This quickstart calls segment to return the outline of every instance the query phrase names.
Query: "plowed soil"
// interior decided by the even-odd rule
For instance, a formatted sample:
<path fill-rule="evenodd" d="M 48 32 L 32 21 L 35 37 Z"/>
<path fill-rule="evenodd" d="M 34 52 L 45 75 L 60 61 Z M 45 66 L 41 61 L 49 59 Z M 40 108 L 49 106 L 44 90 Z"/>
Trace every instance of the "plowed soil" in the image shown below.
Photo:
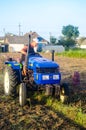
<path fill-rule="evenodd" d="M 15 59 L 20 58 L 20 53 L 0 53 L 0 130 L 85 130 L 86 128 L 77 124 L 73 121 L 61 113 L 57 111 L 52 110 L 49 106 L 48 108 L 45 103 L 40 102 L 36 100 L 32 100 L 28 99 L 28 103 L 23 108 L 19 106 L 18 97 L 14 100 L 12 98 L 4 96 L 3 83 L 3 78 L 4 62 L 8 56 L 11 57 L 13 57 Z M 79 102 L 77 100 L 73 101 L 73 97 L 75 94 L 80 95 L 80 97 L 83 103 L 83 112 L 85 112 L 86 114 L 86 59 L 66 58 L 68 57 L 58 56 L 59 55 L 55 56 L 55 61 L 59 64 L 61 73 L 62 73 L 62 81 L 69 83 L 71 91 L 71 100 L 72 104 L 76 106 Z M 80 84 L 75 86 L 73 86 L 72 81 L 72 77 L 75 71 L 78 71 L 80 75 Z M 47 58 L 50 59 L 51 59 L 51 54 L 49 53 L 44 53 L 40 55 L 42 55 Z M 82 98 L 85 97 L 84 99 Z"/>

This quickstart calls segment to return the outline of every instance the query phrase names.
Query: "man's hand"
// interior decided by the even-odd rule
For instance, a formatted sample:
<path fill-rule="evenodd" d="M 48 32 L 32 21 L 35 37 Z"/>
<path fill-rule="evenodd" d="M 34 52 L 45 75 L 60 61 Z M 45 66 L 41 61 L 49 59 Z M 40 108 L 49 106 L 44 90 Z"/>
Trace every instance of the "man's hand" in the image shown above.
<path fill-rule="evenodd" d="M 24 75 L 26 76 L 28 71 L 26 66 L 24 64 L 23 68 L 23 72 L 22 70 L 23 74 Z"/>

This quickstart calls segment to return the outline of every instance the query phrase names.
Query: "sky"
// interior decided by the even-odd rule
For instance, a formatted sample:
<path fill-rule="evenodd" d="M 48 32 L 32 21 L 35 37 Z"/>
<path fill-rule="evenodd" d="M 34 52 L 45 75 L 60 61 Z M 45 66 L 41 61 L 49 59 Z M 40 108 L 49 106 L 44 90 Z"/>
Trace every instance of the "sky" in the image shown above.
<path fill-rule="evenodd" d="M 36 32 L 43 37 L 48 40 L 50 36 L 51 35 L 56 37 L 57 38 L 62 35 L 61 31 L 63 26 L 71 25 L 76 26 L 78 27 L 80 34 L 80 36 L 85 36 L 86 38 L 86 0 L 0 0 L 0 36 L 4 36 L 6 32 L 7 33 L 19 34 L 19 26 L 20 24 L 20 29 L 21 35 L 26 33 L 30 31 L 34 31 Z"/>

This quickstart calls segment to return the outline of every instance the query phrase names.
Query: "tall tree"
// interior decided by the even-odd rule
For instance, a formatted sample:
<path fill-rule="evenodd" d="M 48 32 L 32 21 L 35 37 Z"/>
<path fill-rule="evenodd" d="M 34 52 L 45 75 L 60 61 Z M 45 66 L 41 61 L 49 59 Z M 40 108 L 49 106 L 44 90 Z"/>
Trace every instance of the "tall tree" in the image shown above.
<path fill-rule="evenodd" d="M 66 39 L 69 39 L 72 40 L 70 39 L 74 40 L 79 36 L 79 32 L 78 27 L 74 27 L 73 25 L 66 25 L 68 26 L 63 26 L 62 33 Z"/>
<path fill-rule="evenodd" d="M 61 37 L 60 38 L 58 42 L 58 44 L 63 45 L 63 46 L 68 48 L 73 47 L 76 43 L 76 39 L 79 35 L 79 32 L 78 27 L 74 27 L 73 25 L 66 25 L 68 26 L 63 26 L 62 31 L 63 36 Z"/>
<path fill-rule="evenodd" d="M 54 36 L 50 36 L 50 43 L 54 45 L 56 44 L 56 38 Z"/>

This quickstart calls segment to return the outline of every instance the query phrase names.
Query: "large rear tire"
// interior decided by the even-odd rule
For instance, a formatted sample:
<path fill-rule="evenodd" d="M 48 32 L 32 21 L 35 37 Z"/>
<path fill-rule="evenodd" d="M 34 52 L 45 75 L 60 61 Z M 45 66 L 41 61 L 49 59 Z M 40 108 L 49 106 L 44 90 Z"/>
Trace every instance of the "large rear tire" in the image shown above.
<path fill-rule="evenodd" d="M 20 106 L 22 106 L 23 107 L 26 103 L 26 84 L 25 83 L 21 83 L 19 87 L 19 102 Z"/>
<path fill-rule="evenodd" d="M 63 104 L 64 103 L 68 102 L 69 94 L 69 88 L 67 83 L 63 83 L 62 85 L 61 83 L 60 90 L 60 100 Z"/>
<path fill-rule="evenodd" d="M 4 71 L 4 91 L 5 95 L 11 96 L 15 96 L 16 94 L 16 88 L 18 84 L 18 77 L 16 73 L 16 70 L 13 70 L 10 66 L 6 66 L 5 70 Z"/>

